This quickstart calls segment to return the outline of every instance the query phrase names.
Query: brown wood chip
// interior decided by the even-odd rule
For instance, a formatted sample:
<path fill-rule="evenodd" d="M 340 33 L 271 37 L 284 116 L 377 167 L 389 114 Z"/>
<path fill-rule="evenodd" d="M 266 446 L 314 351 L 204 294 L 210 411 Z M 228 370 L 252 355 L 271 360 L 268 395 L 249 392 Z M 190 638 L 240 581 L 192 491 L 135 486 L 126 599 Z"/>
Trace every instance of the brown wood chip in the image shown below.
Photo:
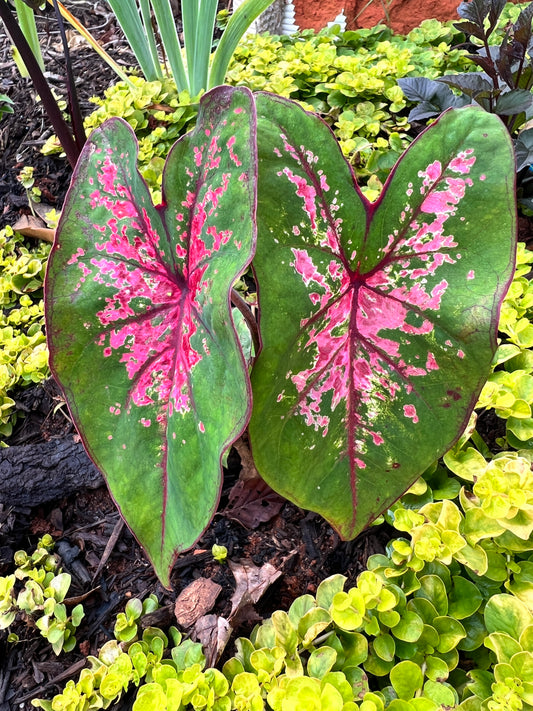
<path fill-rule="evenodd" d="M 209 612 L 213 607 L 218 596 L 222 590 L 221 586 L 209 579 L 201 577 L 193 582 L 182 591 L 176 600 L 174 610 L 177 623 L 183 628 L 187 629 L 193 626 L 198 619 Z"/>

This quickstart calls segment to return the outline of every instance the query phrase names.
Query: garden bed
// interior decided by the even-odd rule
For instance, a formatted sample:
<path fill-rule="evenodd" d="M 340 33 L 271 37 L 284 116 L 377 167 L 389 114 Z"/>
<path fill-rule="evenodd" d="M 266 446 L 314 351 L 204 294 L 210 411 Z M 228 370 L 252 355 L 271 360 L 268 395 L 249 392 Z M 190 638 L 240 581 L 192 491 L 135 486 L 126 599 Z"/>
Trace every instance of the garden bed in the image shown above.
<path fill-rule="evenodd" d="M 94 654 L 112 634 L 115 618 L 127 599 L 155 593 L 163 606 L 172 606 L 178 594 L 197 577 L 211 579 L 223 588 L 210 612 L 227 617 L 236 580 L 228 566 L 215 562 L 210 550 L 214 543 L 227 547 L 229 558 L 261 567 L 268 564 L 282 575 L 273 582 L 254 611 L 244 615 L 235 632 L 248 634 L 258 618 L 269 615 L 274 609 L 288 607 L 294 598 L 305 593 L 314 593 L 322 578 L 341 571 L 352 583 L 363 569 L 369 555 L 382 551 L 388 535 L 382 530 L 371 529 L 354 542 L 342 543 L 332 529 L 318 516 L 303 511 L 275 496 L 262 491 L 251 497 L 258 521 L 275 512 L 268 520 L 250 529 L 225 510 L 231 489 L 238 481 L 240 458 L 236 452 L 226 473 L 219 514 L 192 552 L 181 556 L 172 576 L 172 594 L 161 587 L 143 553 L 126 527 L 120 527 L 116 508 L 103 482 L 95 475 L 63 407 L 56 409 L 62 397 L 52 384 L 20 390 L 14 397 L 24 418 L 7 441 L 12 450 L 0 450 L 0 469 L 9 480 L 13 495 L 24 492 L 23 462 L 38 505 L 30 504 L 26 495 L 14 505 L 12 495 L 6 496 L 0 509 L 0 576 L 10 570 L 16 550 L 30 550 L 42 534 L 50 533 L 58 543 L 64 569 L 74 576 L 69 597 L 83 596 L 86 616 L 78 637 L 80 644 L 73 653 L 57 657 L 32 623 L 16 627 L 21 643 L 8 645 L 5 634 L 0 632 L 0 710 L 31 709 L 30 699 L 37 696 L 51 698 L 75 672 L 88 654 Z M 25 190 L 16 177 L 25 164 L 34 167 L 35 185 L 42 191 L 42 204 L 59 211 L 70 182 L 71 170 L 65 158 L 41 155 L 40 148 L 51 133 L 44 110 L 36 100 L 31 81 L 21 79 L 10 60 L 8 42 L 3 34 L 0 40 L 0 66 L 4 67 L 1 91 L 7 92 L 14 102 L 15 114 L 5 116 L 0 125 L 0 148 L 5 169 L 0 178 L 0 227 L 14 224 L 23 215 L 31 215 Z M 77 47 L 72 52 L 73 64 L 85 116 L 94 108 L 88 99 L 101 94 L 117 77 L 89 48 Z M 99 26 L 96 36 L 117 59 L 126 65 L 132 56 L 121 46 L 116 27 L 101 5 L 76 3 L 76 14 L 90 27 Z M 48 500 L 54 477 L 71 490 L 81 478 L 86 484 L 73 494 Z M 51 48 L 49 56 L 57 60 L 55 87 L 63 94 L 61 53 Z M 48 40 L 52 47 L 58 40 L 51 17 Z M 39 458 L 43 463 L 40 482 L 36 482 Z"/>
<path fill-rule="evenodd" d="M 70 606 L 83 602 L 86 615 L 76 635 L 79 644 L 72 654 L 56 656 L 29 617 L 14 628 L 21 642 L 9 645 L 6 633 L 0 633 L 0 711 L 31 708 L 30 701 L 33 697 L 50 698 L 64 687 L 67 678 L 75 678 L 89 654 L 94 655 L 112 635 L 116 617 L 128 599 L 156 595 L 162 608 L 149 622 L 164 628 L 178 620 L 186 634 L 195 625 L 187 615 L 189 609 L 210 596 L 203 592 L 207 580 L 221 588 L 202 612 L 232 620 L 234 635 L 249 635 L 253 626 L 279 609 L 286 611 L 297 596 L 316 593 L 321 580 L 338 572 L 347 577 L 347 587 L 353 586 L 371 554 L 383 554 L 390 539 L 398 534 L 388 524 L 369 528 L 354 541 L 346 543 L 320 517 L 287 503 L 255 479 L 247 457 L 247 440 L 240 440 L 230 454 L 217 515 L 193 550 L 180 556 L 171 576 L 172 593 L 162 588 L 139 546 L 119 518 L 114 503 L 82 449 L 59 392 L 51 380 L 15 393 L 16 406 L 25 414 L 6 443 L 13 447 L 0 457 L 0 473 L 11 465 L 15 477 L 18 453 L 27 448 L 33 459 L 42 457 L 47 476 L 63 475 L 64 495 L 51 498 L 46 485 L 38 485 L 38 476 L 32 476 L 36 500 L 17 500 L 16 489 L 0 509 L 0 576 L 12 568 L 13 553 L 21 549 L 31 551 L 42 534 L 51 534 L 57 542 L 63 569 L 72 575 L 73 584 L 68 594 Z M 70 169 L 62 158 L 42 155 L 38 150 L 50 133 L 40 106 L 27 102 L 30 85 L 18 79 L 15 69 L 0 90 L 7 91 L 15 102 L 15 114 L 0 122 L 0 146 L 10 168 L 0 180 L 0 210 L 3 224 L 10 225 L 22 214 L 29 215 L 25 190 L 15 176 L 23 165 L 32 165 L 43 203 L 60 209 L 70 180 Z M 80 79 L 85 115 L 92 109 L 87 98 L 116 80 L 92 51 L 79 48 L 73 52 L 75 73 Z M 489 410 L 479 418 L 478 432 L 494 454 L 505 435 L 505 422 Z M 120 56 L 123 50 L 109 17 L 101 29 L 101 39 Z M 88 26 L 100 20 L 99 7 L 76 2 Z M 182 597 L 174 610 L 177 597 L 195 581 L 200 586 L 192 605 Z M 530 243 L 532 234 L 530 218 L 520 219 L 520 240 Z M 212 546 L 226 546 L 229 564 L 215 560 Z M 10 66 L 6 42 L 0 45 L 0 64 Z M 120 708 L 130 708 L 136 693 L 133 689 L 124 696 Z M 256 602 L 249 585 L 243 595 L 243 578 L 255 579 Z M 67 454 L 55 460 L 52 451 L 63 447 Z M 231 642 L 223 660 L 233 654 Z M 256 603 L 245 605 L 247 595 Z"/>

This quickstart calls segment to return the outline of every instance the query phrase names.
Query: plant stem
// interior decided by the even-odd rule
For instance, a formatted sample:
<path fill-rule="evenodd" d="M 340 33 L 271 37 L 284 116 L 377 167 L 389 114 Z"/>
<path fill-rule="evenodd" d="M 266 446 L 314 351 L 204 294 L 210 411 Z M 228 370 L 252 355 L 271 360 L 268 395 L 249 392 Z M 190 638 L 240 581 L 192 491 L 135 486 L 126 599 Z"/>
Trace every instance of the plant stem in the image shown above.
<path fill-rule="evenodd" d="M 251 334 L 255 356 L 259 353 L 260 347 L 260 338 L 257 323 L 248 305 L 239 293 L 234 289 L 231 290 L 231 300 L 233 304 L 241 313 L 246 321 Z"/>
<path fill-rule="evenodd" d="M 68 103 L 74 137 L 78 150 L 81 151 L 86 139 L 82 115 L 78 98 L 70 54 L 63 21 L 58 5 L 57 0 L 53 0 L 53 4 L 62 42 L 66 69 L 66 83 L 68 95 Z"/>

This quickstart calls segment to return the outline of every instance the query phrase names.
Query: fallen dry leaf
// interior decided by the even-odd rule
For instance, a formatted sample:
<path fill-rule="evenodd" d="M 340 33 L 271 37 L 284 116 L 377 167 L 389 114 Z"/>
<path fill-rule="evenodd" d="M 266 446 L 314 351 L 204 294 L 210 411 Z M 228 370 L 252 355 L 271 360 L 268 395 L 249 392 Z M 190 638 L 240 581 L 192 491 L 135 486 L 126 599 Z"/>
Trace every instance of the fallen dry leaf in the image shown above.
<path fill-rule="evenodd" d="M 254 529 L 261 524 L 270 520 L 279 513 L 286 500 L 273 491 L 262 479 L 247 478 L 238 480 L 229 493 L 229 503 L 224 512 L 226 516 L 239 522 L 247 528 Z"/>
<path fill-rule="evenodd" d="M 13 230 L 20 233 L 25 236 L 41 239 L 53 243 L 55 231 L 46 227 L 45 223 L 39 218 L 32 215 L 23 215 L 17 220 L 13 226 Z"/>
<path fill-rule="evenodd" d="M 234 593 L 231 598 L 232 609 L 229 618 L 230 622 L 244 606 L 254 604 L 259 600 L 270 585 L 281 576 L 281 572 L 268 562 L 259 568 L 250 562 L 237 563 L 229 560 L 228 564 L 234 576 L 236 583 L 236 588 Z"/>
<path fill-rule="evenodd" d="M 239 455 L 241 462 L 241 471 L 239 477 L 240 480 L 248 480 L 246 479 L 260 480 L 261 478 L 255 466 L 249 443 L 247 437 L 242 435 L 233 445 Z"/>
<path fill-rule="evenodd" d="M 206 660 L 206 667 L 213 667 L 222 654 L 231 636 L 232 628 L 229 623 L 225 618 L 211 614 L 204 616 L 197 620 L 193 630 L 193 637 L 203 645 L 203 649 Z"/>
<path fill-rule="evenodd" d="M 210 611 L 222 589 L 220 585 L 209 579 L 201 577 L 194 581 L 183 590 L 176 599 L 174 610 L 177 623 L 183 628 L 188 629 L 194 625 L 196 621 Z"/>

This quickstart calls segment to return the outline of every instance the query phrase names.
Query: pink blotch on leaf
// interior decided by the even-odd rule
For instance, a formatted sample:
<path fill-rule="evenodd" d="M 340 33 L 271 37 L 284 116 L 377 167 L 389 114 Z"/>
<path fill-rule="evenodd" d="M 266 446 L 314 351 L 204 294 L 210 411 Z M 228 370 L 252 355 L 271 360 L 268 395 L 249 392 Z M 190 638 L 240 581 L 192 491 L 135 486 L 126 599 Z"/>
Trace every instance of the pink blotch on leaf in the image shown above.
<path fill-rule="evenodd" d="M 137 209 L 135 205 L 130 201 L 117 201 L 111 208 L 113 215 L 118 219 L 133 217 L 137 214 Z"/>
<path fill-rule="evenodd" d="M 117 167 L 109 157 L 106 157 L 103 163 L 101 172 L 98 175 L 98 181 L 105 191 L 113 195 L 117 194 L 116 193 Z"/>
<path fill-rule="evenodd" d="M 449 169 L 456 173 L 468 174 L 476 161 L 476 157 L 467 158 L 467 155 L 471 155 L 473 153 L 472 149 L 469 149 L 460 153 L 459 153 L 457 157 L 452 160 L 449 165 Z"/>
<path fill-rule="evenodd" d="M 428 187 L 434 184 L 440 177 L 442 173 L 442 165 L 439 161 L 435 161 L 427 167 L 425 171 L 419 171 L 417 176 L 423 178 L 423 187 Z"/>
<path fill-rule="evenodd" d="M 303 198 L 304 206 L 304 210 L 308 216 L 312 230 L 316 229 L 316 219 L 317 213 L 315 200 L 316 198 L 316 189 L 308 183 L 306 179 L 293 173 L 290 169 L 286 167 L 283 172 L 288 178 L 290 182 L 296 186 L 296 196 Z"/>
<path fill-rule="evenodd" d="M 418 418 L 416 409 L 414 405 L 408 404 L 409 405 L 404 405 L 403 410 L 405 417 L 412 419 L 413 423 L 417 424 L 419 420 Z"/>
<path fill-rule="evenodd" d="M 235 152 L 233 151 L 233 147 L 236 141 L 236 136 L 231 136 L 226 143 L 229 153 L 231 159 L 237 167 L 240 167 L 242 164 Z"/>
<path fill-rule="evenodd" d="M 303 281 L 306 286 L 312 281 L 325 286 L 325 278 L 317 269 L 307 251 L 302 249 L 298 249 L 292 248 L 291 250 L 295 257 L 295 261 L 290 264 L 295 268 L 296 272 L 302 276 Z"/>
<path fill-rule="evenodd" d="M 76 263 L 80 257 L 85 255 L 85 250 L 80 247 L 78 247 L 76 251 L 70 258 L 67 262 L 67 265 L 71 265 Z"/>
<path fill-rule="evenodd" d="M 425 366 L 428 371 L 433 370 L 439 370 L 439 367 L 437 362 L 433 354 L 434 353 L 428 352 L 426 363 L 426 366 Z"/>
<path fill-rule="evenodd" d="M 455 179 L 447 178 L 448 190 L 430 192 L 423 202 L 420 210 L 425 213 L 431 213 L 443 215 L 448 215 L 453 213 L 460 200 L 464 197 L 465 187 L 465 180 L 458 178 Z"/>

